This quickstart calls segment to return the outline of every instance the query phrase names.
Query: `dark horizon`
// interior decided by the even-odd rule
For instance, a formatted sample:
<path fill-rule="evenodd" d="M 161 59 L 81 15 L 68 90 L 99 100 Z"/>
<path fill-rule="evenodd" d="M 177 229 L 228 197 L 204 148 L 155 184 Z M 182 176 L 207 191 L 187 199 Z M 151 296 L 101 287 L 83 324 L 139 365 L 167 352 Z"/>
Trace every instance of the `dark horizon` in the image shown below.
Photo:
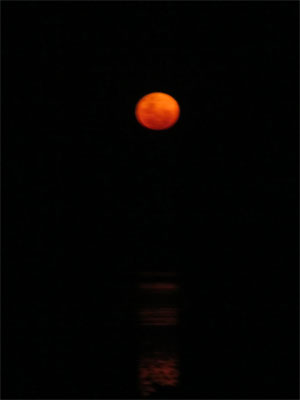
<path fill-rule="evenodd" d="M 299 4 L 294 2 L 13 2 L 3 1 L 2 6 L 3 70 L 3 250 L 3 342 L 2 396 L 8 399 L 64 398 L 102 398 L 297 399 L 299 393 L 298 292 L 298 240 L 299 28 Z M 179 121 L 167 131 L 155 132 L 142 127 L 135 118 L 135 107 L 141 96 L 156 91 L 168 93 L 178 101 L 181 111 Z"/>

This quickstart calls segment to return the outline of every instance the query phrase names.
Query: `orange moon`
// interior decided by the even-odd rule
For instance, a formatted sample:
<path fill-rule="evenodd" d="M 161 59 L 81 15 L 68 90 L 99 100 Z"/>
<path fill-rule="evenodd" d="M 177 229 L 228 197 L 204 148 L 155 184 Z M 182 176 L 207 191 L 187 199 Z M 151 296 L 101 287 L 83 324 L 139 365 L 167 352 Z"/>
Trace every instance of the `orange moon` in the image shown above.
<path fill-rule="evenodd" d="M 179 105 L 175 99 L 171 96 L 165 93 L 159 92 L 153 92 L 142 97 L 138 102 L 135 109 L 135 114 L 138 121 L 141 125 L 149 129 L 154 130 L 164 130 L 169 128 L 173 126 L 178 120 L 180 113 L 180 109 Z"/>

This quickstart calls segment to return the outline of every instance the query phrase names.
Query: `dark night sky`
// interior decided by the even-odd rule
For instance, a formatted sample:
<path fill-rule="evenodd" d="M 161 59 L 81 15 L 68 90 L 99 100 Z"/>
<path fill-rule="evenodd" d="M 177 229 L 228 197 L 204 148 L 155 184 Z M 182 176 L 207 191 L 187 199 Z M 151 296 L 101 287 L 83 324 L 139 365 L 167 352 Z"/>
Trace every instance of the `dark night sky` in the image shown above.
<path fill-rule="evenodd" d="M 134 397 L 136 343 L 138 334 L 131 316 L 135 310 L 134 274 L 141 269 L 179 271 L 183 289 L 181 347 L 183 390 L 178 396 L 194 398 L 297 398 L 298 384 L 298 105 L 298 2 L 85 2 L 2 2 L 3 134 L 3 346 L 3 398 L 85 398 Z M 180 121 L 168 132 L 154 133 L 139 126 L 134 117 L 134 105 L 144 94 L 160 90 L 175 97 L 181 108 Z M 123 321 L 117 321 L 117 334 L 96 318 L 100 314 L 113 315 L 122 309 Z"/>

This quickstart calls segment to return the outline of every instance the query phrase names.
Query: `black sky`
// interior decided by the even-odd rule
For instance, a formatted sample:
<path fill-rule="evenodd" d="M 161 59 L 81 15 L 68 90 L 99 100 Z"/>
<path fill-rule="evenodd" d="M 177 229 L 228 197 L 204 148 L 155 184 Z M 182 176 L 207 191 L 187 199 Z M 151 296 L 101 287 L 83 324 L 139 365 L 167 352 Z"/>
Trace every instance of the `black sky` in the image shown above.
<path fill-rule="evenodd" d="M 2 2 L 2 73 L 4 246 L 3 269 L 3 384 L 4 398 L 135 398 L 135 367 L 137 331 L 131 318 L 135 308 L 134 280 L 136 272 L 142 269 L 178 271 L 183 289 L 183 326 L 181 334 L 182 391 L 178 396 L 193 398 L 297 398 L 298 384 L 298 106 L 298 3 L 292 2 Z M 172 129 L 161 133 L 150 132 L 137 123 L 134 116 L 135 103 L 144 95 L 154 91 L 162 91 L 174 96 L 181 106 L 181 119 Z M 122 305 L 124 311 L 118 334 L 102 325 L 94 315 L 113 315 Z M 108 337 L 113 337 L 109 348 L 104 345 Z"/>

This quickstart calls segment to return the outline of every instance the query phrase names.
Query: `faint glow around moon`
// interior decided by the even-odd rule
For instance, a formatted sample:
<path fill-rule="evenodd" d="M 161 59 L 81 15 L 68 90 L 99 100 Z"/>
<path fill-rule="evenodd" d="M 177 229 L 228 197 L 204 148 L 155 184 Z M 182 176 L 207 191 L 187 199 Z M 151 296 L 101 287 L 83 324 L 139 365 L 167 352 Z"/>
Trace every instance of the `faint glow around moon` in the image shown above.
<path fill-rule="evenodd" d="M 180 108 L 178 102 L 171 96 L 165 93 L 159 92 L 153 92 L 142 97 L 138 102 L 135 109 L 135 114 L 138 122 L 143 126 L 149 129 L 154 130 L 164 130 L 169 128 L 173 126 L 178 120 L 180 113 Z"/>

